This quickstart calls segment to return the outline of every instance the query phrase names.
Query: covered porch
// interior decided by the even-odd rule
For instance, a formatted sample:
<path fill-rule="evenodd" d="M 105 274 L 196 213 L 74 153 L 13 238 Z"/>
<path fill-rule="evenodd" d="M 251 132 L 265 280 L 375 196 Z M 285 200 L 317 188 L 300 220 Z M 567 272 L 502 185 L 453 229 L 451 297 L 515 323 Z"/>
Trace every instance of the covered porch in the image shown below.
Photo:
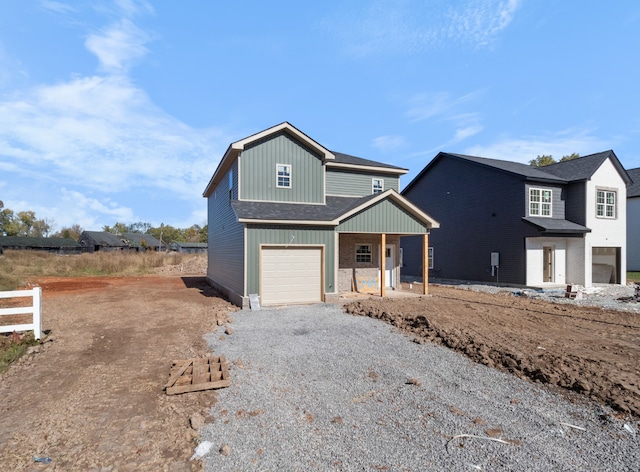
<path fill-rule="evenodd" d="M 338 240 L 337 289 L 340 296 L 346 296 L 350 294 L 377 295 L 383 297 L 401 292 L 402 251 L 400 247 L 400 240 L 401 234 L 383 233 L 339 233 Z M 423 281 L 421 293 L 425 295 L 429 293 L 428 276 L 428 259 L 429 229 L 422 235 Z"/>

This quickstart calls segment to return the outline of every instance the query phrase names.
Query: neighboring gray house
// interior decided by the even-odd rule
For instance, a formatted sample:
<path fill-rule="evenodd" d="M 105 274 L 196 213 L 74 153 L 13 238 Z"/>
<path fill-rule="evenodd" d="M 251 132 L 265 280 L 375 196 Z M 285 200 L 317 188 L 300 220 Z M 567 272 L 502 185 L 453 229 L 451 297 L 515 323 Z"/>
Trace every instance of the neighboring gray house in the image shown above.
<path fill-rule="evenodd" d="M 627 188 L 627 271 L 633 271 L 640 272 L 640 168 L 634 168 L 627 171 L 633 182 Z"/>
<path fill-rule="evenodd" d="M 61 238 L 33 237 L 4 236 L 0 238 L 0 255 L 3 247 L 4 250 L 34 250 L 62 254 L 78 254 L 82 252 L 81 246 L 73 238 Z"/>
<path fill-rule="evenodd" d="M 595 282 L 626 284 L 626 187 L 631 179 L 611 150 L 543 167 L 535 167 L 520 163 L 440 152 L 401 193 L 420 208 L 427 208 L 442 226 L 431 238 L 430 270 L 435 277 L 536 286 L 571 284 L 590 286 Z M 422 270 L 419 258 L 420 242 L 403 237 L 404 273 L 419 276 Z"/>
<path fill-rule="evenodd" d="M 421 235 L 423 241 L 427 240 L 430 229 L 438 227 L 438 223 L 399 194 L 399 179 L 407 170 L 397 167 L 331 151 L 286 122 L 231 144 L 225 153 L 204 192 L 208 202 L 208 281 L 226 295 L 232 303 L 247 307 L 250 295 L 258 294 L 262 305 L 335 301 L 341 292 L 368 291 L 384 295 L 387 287 L 398 288 L 400 279 L 400 235 Z"/>
<path fill-rule="evenodd" d="M 84 252 L 109 251 L 127 251 L 136 252 L 148 250 L 158 250 L 161 244 L 159 240 L 149 234 L 135 233 L 124 233 L 120 235 L 115 235 L 105 231 L 83 231 L 78 241 Z M 162 249 L 166 249 L 166 245 L 162 242 Z"/>
<path fill-rule="evenodd" d="M 178 241 L 170 243 L 169 247 L 170 250 L 182 253 L 207 253 L 208 243 L 200 242 L 191 242 Z"/>

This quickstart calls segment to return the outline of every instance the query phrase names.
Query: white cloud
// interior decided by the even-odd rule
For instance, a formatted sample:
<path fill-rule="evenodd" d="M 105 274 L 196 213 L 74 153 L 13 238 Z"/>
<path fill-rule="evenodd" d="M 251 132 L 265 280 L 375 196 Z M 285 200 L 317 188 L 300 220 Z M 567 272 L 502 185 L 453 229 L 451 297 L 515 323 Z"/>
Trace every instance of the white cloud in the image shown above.
<path fill-rule="evenodd" d="M 61 2 L 50 0 L 44 0 L 40 2 L 40 3 L 43 8 L 50 11 L 57 13 L 69 13 L 75 11 L 75 10 L 71 5 Z"/>
<path fill-rule="evenodd" d="M 540 136 L 529 136 L 521 138 L 514 138 L 506 137 L 499 141 L 488 145 L 477 145 L 467 148 L 463 152 L 470 155 L 507 160 L 526 163 L 540 155 L 551 155 L 557 160 L 566 155 L 577 153 L 583 156 L 613 148 L 614 143 L 605 141 L 591 134 L 593 130 L 589 129 L 569 129 L 558 133 Z"/>
<path fill-rule="evenodd" d="M 121 19 L 120 21 L 112 25 L 99 34 L 93 34 L 89 35 L 85 43 L 86 48 L 98 57 L 102 70 L 111 73 L 121 73 L 126 72 L 131 65 L 138 59 L 146 55 L 148 51 L 145 45 L 150 39 L 149 35 L 137 27 L 134 23 L 127 19 Z"/>
<path fill-rule="evenodd" d="M 407 144 L 403 136 L 395 135 L 386 135 L 384 136 L 376 137 L 373 141 L 373 146 L 383 152 L 397 151 L 399 149 L 406 147 Z"/>
<path fill-rule="evenodd" d="M 501 32 L 508 27 L 520 5 L 520 0 L 469 0 L 457 2 L 452 7 L 450 2 L 443 0 L 434 0 L 427 2 L 416 0 L 409 0 L 401 2 L 390 0 L 379 0 L 370 3 L 366 2 L 364 8 L 344 6 L 338 10 L 332 19 L 325 21 L 333 36 L 340 38 L 350 53 L 359 56 L 364 56 L 378 53 L 411 54 L 441 46 L 444 41 L 453 41 L 478 47 L 490 47 L 496 40 Z"/>
<path fill-rule="evenodd" d="M 406 115 L 413 123 L 427 120 L 451 126 L 453 135 L 449 140 L 431 149 L 419 154 L 430 153 L 434 150 L 453 145 L 479 133 L 484 129 L 481 123 L 481 117 L 479 113 L 466 111 L 468 107 L 482 95 L 484 91 L 477 91 L 458 97 L 454 97 L 447 92 L 417 94 L 409 100 Z"/>

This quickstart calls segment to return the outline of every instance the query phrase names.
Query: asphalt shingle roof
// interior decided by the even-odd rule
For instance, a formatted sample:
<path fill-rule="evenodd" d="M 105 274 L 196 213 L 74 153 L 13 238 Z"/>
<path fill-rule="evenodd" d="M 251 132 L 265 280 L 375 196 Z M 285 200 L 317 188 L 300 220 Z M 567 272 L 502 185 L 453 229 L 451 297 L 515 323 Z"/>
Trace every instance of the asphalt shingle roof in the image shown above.
<path fill-rule="evenodd" d="M 571 234 L 592 232 L 589 228 L 570 221 L 570 220 L 539 217 L 524 217 L 523 220 L 528 222 L 543 230 L 543 232 L 558 233 L 567 233 Z"/>
<path fill-rule="evenodd" d="M 280 220 L 285 221 L 289 220 L 293 222 L 300 221 L 311 221 L 328 222 L 333 220 L 351 209 L 356 207 L 377 196 L 375 195 L 369 195 L 365 197 L 326 197 L 326 205 L 251 201 L 236 201 L 232 202 L 233 208 L 236 214 L 239 219 L 276 220 Z"/>
<path fill-rule="evenodd" d="M 0 237 L 0 246 L 5 247 L 34 247 L 47 248 L 70 247 L 79 247 L 79 244 L 73 238 L 50 238 L 7 236 Z"/>
<path fill-rule="evenodd" d="M 640 197 L 640 168 L 628 169 L 627 172 L 633 181 L 627 188 L 627 197 Z"/>
<path fill-rule="evenodd" d="M 544 171 L 552 174 L 569 181 L 585 180 L 590 178 L 602 164 L 604 161 L 612 155 L 612 151 L 606 151 L 589 155 L 578 158 L 560 162 L 543 167 Z"/>
<path fill-rule="evenodd" d="M 358 157 L 338 152 L 332 151 L 335 156 L 334 162 L 340 164 L 345 164 L 362 166 L 373 167 L 386 168 L 395 170 L 406 171 L 407 169 L 387 164 Z"/>
<path fill-rule="evenodd" d="M 521 163 L 510 161 L 458 154 L 446 153 L 442 153 L 442 154 L 467 160 L 508 172 L 524 176 L 528 178 L 547 181 L 556 181 L 559 183 L 566 183 L 565 179 L 546 172 L 541 168 Z"/>

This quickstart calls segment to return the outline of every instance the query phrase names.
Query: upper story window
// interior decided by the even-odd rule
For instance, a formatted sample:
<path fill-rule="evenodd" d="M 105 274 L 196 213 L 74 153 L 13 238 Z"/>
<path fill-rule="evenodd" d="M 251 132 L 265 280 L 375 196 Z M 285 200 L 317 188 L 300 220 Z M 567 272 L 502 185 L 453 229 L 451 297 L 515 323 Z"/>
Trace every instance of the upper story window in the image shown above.
<path fill-rule="evenodd" d="M 606 218 L 616 218 L 616 191 L 608 190 L 597 190 L 596 197 L 596 213 L 597 217 Z"/>
<path fill-rule="evenodd" d="M 233 169 L 230 169 L 228 176 L 229 176 L 228 181 L 228 187 L 229 199 L 230 203 L 233 198 L 233 194 L 234 178 L 233 173 L 234 175 Z"/>
<path fill-rule="evenodd" d="M 376 194 L 381 193 L 384 191 L 384 180 L 382 179 L 381 179 L 376 178 L 372 179 L 372 194 Z"/>
<path fill-rule="evenodd" d="M 277 188 L 291 188 L 291 165 L 276 164 L 277 176 Z"/>
<path fill-rule="evenodd" d="M 356 246 L 356 262 L 371 263 L 372 261 L 372 246 L 369 244 L 361 244 Z"/>
<path fill-rule="evenodd" d="M 529 216 L 535 216 L 552 217 L 552 190 L 547 189 L 529 188 Z"/>

